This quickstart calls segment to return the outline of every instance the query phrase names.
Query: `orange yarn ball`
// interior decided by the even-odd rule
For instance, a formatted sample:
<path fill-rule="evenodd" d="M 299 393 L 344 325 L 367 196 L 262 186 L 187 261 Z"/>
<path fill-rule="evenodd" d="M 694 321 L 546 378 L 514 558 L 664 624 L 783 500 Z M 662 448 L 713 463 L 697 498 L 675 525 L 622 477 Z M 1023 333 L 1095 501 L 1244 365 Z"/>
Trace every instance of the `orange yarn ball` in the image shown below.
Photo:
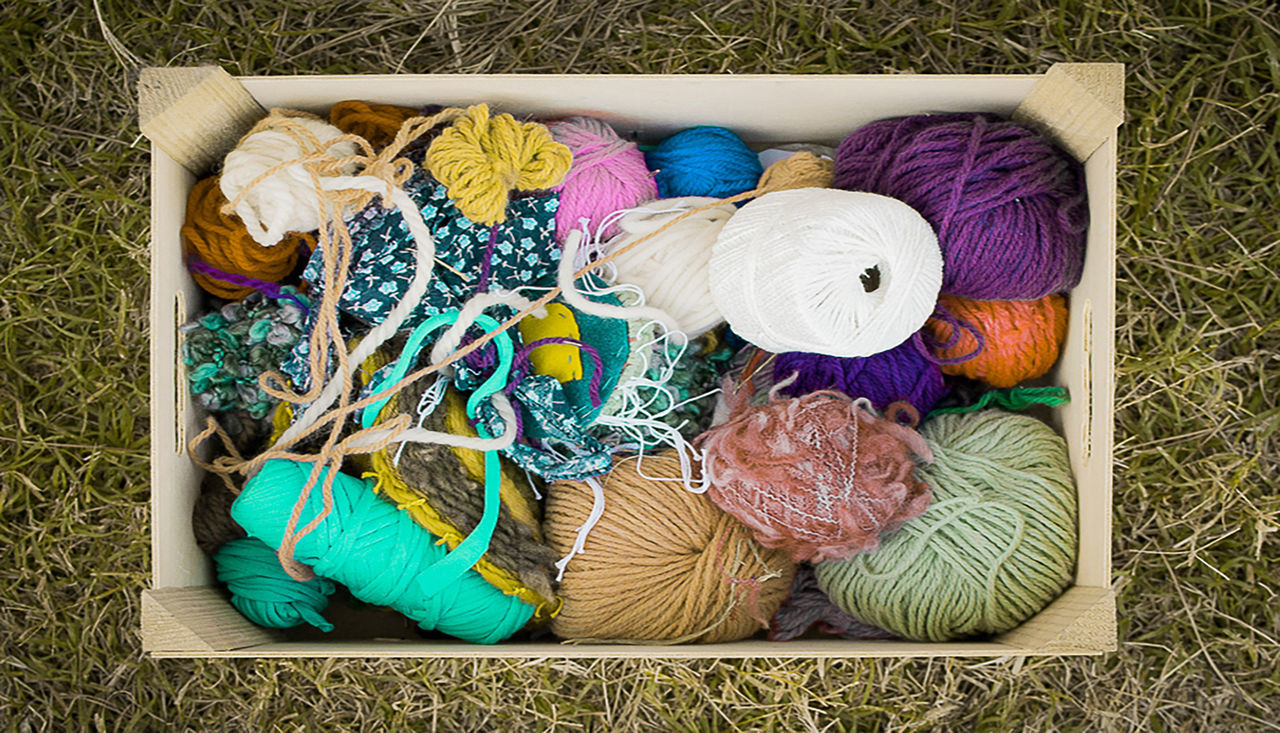
<path fill-rule="evenodd" d="M 1063 295 L 1052 294 L 1032 301 L 981 301 L 946 295 L 941 296 L 940 303 L 957 320 L 971 324 L 982 334 L 984 349 L 972 359 L 960 363 L 940 365 L 944 373 L 978 380 L 998 388 L 1006 388 L 1045 375 L 1056 361 L 1067 330 L 1068 314 Z M 975 351 L 978 345 L 972 333 L 961 327 L 958 342 L 947 349 L 936 350 L 939 356 L 947 359 L 960 357 Z M 925 326 L 940 343 L 946 343 L 953 337 L 953 325 L 937 319 L 930 319 Z"/>
<path fill-rule="evenodd" d="M 267 248 L 254 241 L 243 222 L 234 214 L 224 214 L 221 209 L 227 202 L 215 176 L 198 181 L 190 191 L 185 222 L 180 232 L 186 257 L 195 257 L 207 265 L 230 275 L 239 275 L 258 280 L 275 283 L 281 282 L 292 273 L 297 263 L 300 247 L 315 248 L 315 238 L 309 234 L 291 234 L 275 245 Z M 193 278 L 200 287 L 215 296 L 229 300 L 239 300 L 254 292 L 254 288 L 225 281 L 216 276 L 192 271 Z"/>
<path fill-rule="evenodd" d="M 359 135 L 377 149 L 390 144 L 405 121 L 420 114 L 415 108 L 378 104 L 372 104 L 357 100 L 346 100 L 337 103 L 330 110 L 330 123 L 345 133 Z"/>

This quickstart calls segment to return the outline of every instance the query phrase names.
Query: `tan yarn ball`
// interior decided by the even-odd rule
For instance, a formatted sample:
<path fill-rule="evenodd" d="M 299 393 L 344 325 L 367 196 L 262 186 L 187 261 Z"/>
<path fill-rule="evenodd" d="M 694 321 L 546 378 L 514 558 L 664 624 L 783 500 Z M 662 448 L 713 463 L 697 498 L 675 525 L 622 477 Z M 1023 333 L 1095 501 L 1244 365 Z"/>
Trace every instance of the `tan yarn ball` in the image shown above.
<path fill-rule="evenodd" d="M 788 592 L 796 568 L 785 552 L 764 548 L 754 541 L 749 530 L 702 495 L 688 492 L 680 481 L 680 463 L 673 453 L 646 455 L 640 468 L 646 476 L 670 480 L 658 481 L 638 475 L 638 457 L 621 458 L 604 478 L 605 511 L 586 539 L 584 552 L 570 559 L 558 591 L 565 604 L 552 622 L 552 631 L 561 638 L 607 641 L 683 643 L 711 643 L 743 639 L 764 628 Z M 559 482 L 550 486 L 544 527 L 548 542 L 561 555 L 568 553 L 593 504 L 592 488 L 583 482 Z"/>
<path fill-rule="evenodd" d="M 808 152 L 800 152 L 771 164 L 765 171 L 758 182 L 758 188 L 770 191 L 777 191 L 807 188 L 831 188 L 834 174 L 834 161 L 813 155 Z"/>

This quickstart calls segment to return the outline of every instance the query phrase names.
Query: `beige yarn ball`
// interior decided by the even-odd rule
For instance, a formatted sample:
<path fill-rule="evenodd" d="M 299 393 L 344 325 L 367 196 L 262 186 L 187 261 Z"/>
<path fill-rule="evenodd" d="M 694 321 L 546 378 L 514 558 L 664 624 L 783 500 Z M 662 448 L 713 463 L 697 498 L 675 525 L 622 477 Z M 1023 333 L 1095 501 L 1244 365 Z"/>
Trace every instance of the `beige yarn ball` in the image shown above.
<path fill-rule="evenodd" d="M 552 622 L 552 631 L 561 638 L 601 641 L 704 643 L 741 640 L 764 628 L 788 592 L 796 569 L 786 553 L 761 547 L 742 524 L 715 506 L 705 495 L 689 493 L 680 482 L 680 462 L 671 452 L 644 456 L 638 472 L 639 457 L 620 458 L 603 480 L 605 501 L 604 512 L 586 540 L 584 551 L 571 559 L 558 589 L 564 605 Z M 549 544 L 562 556 L 571 550 L 578 530 L 591 512 L 594 494 L 585 482 L 557 482 L 549 488 L 544 529 Z"/>
<path fill-rule="evenodd" d="M 645 293 L 646 305 L 661 309 L 692 339 L 715 327 L 724 320 L 712 299 L 708 270 L 713 247 L 721 230 L 736 210 L 732 204 L 724 204 L 690 216 L 614 259 L 618 282 L 636 285 Z M 641 206 L 623 216 L 617 223 L 621 233 L 608 243 L 605 254 L 614 251 L 641 237 L 648 235 L 685 213 L 716 202 L 712 197 L 682 197 L 655 200 Z"/>

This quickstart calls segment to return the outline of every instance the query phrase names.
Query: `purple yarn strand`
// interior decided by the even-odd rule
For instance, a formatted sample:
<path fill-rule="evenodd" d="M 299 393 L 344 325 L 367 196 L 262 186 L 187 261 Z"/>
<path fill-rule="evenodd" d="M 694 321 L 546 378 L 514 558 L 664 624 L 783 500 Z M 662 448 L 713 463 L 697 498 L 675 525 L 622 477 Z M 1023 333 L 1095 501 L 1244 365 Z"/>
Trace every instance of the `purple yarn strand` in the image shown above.
<path fill-rule="evenodd" d="M 942 304 L 938 302 L 932 318 L 946 323 L 952 327 L 951 337 L 944 343 L 936 340 L 923 329 L 912 336 L 912 341 L 919 353 L 934 364 L 949 365 L 967 362 L 977 357 L 985 348 L 985 337 L 973 324 L 950 313 Z M 970 332 L 976 342 L 976 347 L 968 353 L 949 358 L 938 357 L 937 352 L 949 350 L 959 344 L 962 330 Z"/>
<path fill-rule="evenodd" d="M 576 346 L 590 358 L 593 366 L 589 384 L 589 396 L 593 408 L 601 407 L 602 401 L 600 395 L 603 367 L 603 362 L 597 350 L 592 346 L 580 340 L 567 337 L 548 337 L 535 341 L 523 346 L 517 351 L 516 360 L 527 369 L 532 369 L 528 356 L 535 349 L 541 346 L 555 344 L 566 344 Z"/>
<path fill-rule="evenodd" d="M 491 226 L 487 244 L 483 256 L 479 278 L 475 292 L 480 293 L 487 292 L 491 275 L 492 263 L 492 259 L 494 254 L 499 233 L 500 224 L 496 223 Z"/>
<path fill-rule="evenodd" d="M 235 286 L 251 288 L 274 300 L 290 300 L 300 307 L 304 314 L 309 314 L 310 308 L 299 298 L 293 294 L 283 292 L 279 284 L 261 280 L 238 274 L 226 272 L 212 266 L 193 256 L 189 256 L 186 263 L 189 271 L 211 277 Z"/>

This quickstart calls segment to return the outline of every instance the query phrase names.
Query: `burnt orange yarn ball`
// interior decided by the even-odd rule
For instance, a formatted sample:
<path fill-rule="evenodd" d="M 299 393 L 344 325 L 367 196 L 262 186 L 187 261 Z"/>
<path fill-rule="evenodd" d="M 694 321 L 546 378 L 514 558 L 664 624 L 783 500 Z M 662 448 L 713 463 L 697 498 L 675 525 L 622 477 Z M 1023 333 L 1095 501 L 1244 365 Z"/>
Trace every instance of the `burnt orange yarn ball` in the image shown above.
<path fill-rule="evenodd" d="M 254 241 L 242 221 L 234 214 L 222 214 L 222 208 L 227 202 L 215 176 L 198 181 L 191 190 L 188 201 L 186 218 L 181 234 L 185 254 L 225 273 L 273 283 L 281 282 L 292 273 L 297 263 L 300 247 L 315 248 L 315 238 L 309 234 L 291 234 L 275 245 L 266 248 Z M 219 298 L 238 300 L 254 292 L 254 288 L 226 281 L 215 276 L 192 271 L 193 278 L 200 287 Z"/>
<path fill-rule="evenodd" d="M 972 324 L 982 335 L 985 348 L 973 358 L 957 364 L 940 365 L 944 373 L 978 380 L 998 388 L 1006 388 L 1045 375 L 1057 360 L 1060 347 L 1066 335 L 1068 316 L 1064 296 L 1052 294 L 1033 301 L 990 301 L 974 300 L 947 295 L 941 296 L 940 303 L 955 319 Z M 941 358 L 955 358 L 972 353 L 977 347 L 976 338 L 962 327 L 959 339 L 951 348 L 936 351 Z M 937 319 L 930 319 L 925 326 L 936 340 L 945 343 L 952 339 L 953 325 Z"/>
<path fill-rule="evenodd" d="M 345 133 L 359 135 L 369 142 L 374 148 L 380 148 L 390 144 L 405 121 L 420 114 L 417 109 L 393 105 L 373 104 L 358 100 L 346 100 L 337 103 L 330 110 L 330 123 Z"/>

